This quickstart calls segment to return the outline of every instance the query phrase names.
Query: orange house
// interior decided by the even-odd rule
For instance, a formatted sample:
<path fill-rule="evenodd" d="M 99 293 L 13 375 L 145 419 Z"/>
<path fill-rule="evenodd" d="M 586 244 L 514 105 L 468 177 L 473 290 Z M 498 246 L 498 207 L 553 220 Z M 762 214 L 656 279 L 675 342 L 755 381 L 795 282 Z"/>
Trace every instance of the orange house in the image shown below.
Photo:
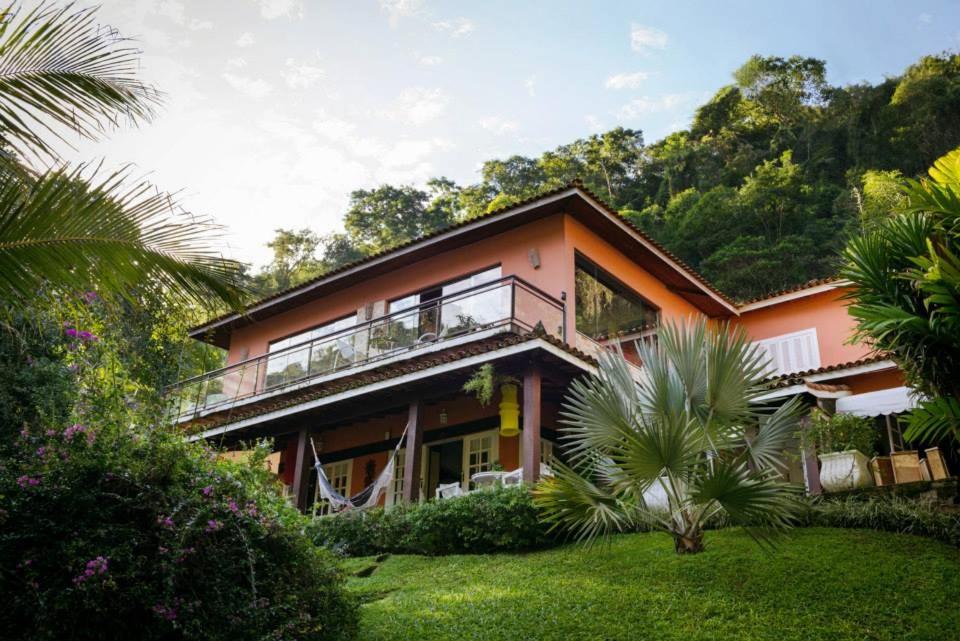
<path fill-rule="evenodd" d="M 278 473 L 299 506 L 306 509 L 317 500 L 311 440 L 331 486 L 344 497 L 358 493 L 377 479 L 396 450 L 396 466 L 380 502 L 416 501 L 450 491 L 466 490 L 492 472 L 512 472 L 527 482 L 535 481 L 557 451 L 559 409 L 571 379 L 595 371 L 597 353 L 617 343 L 627 359 L 666 320 L 700 316 L 741 324 L 771 357 L 771 400 L 796 393 L 860 408 L 863 394 L 880 393 L 894 412 L 904 385 L 896 367 L 861 344 L 848 344 L 854 326 L 842 302 L 843 282 L 827 280 L 737 305 L 577 183 L 445 229 L 349 265 L 252 305 L 245 315 L 229 314 L 194 329 L 191 335 L 227 350 L 227 367 L 179 383 L 178 419 L 199 438 L 233 447 L 256 438 L 272 437 L 280 459 Z M 487 363 L 495 369 L 499 389 L 487 406 L 462 390 L 465 381 Z M 501 417 L 500 403 L 511 400 L 510 384 L 519 394 L 519 434 Z M 803 469 L 784 471 L 799 478 Z"/>

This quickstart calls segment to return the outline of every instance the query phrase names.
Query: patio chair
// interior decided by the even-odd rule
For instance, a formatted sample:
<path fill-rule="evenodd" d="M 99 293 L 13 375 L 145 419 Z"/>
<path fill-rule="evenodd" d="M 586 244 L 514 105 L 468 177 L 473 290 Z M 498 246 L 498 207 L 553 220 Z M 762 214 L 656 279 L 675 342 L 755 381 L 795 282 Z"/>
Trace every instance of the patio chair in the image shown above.
<path fill-rule="evenodd" d="M 940 480 L 949 478 L 950 474 L 943 456 L 938 447 L 933 447 L 925 450 L 927 460 L 930 474 L 932 480 Z"/>
<path fill-rule="evenodd" d="M 917 450 L 893 452 L 890 457 L 895 481 L 897 484 L 923 481 L 920 466 L 920 461 Z"/>
<path fill-rule="evenodd" d="M 455 482 L 451 483 L 438 485 L 435 492 L 436 499 L 441 500 L 463 495 L 465 494 L 459 482 Z"/>

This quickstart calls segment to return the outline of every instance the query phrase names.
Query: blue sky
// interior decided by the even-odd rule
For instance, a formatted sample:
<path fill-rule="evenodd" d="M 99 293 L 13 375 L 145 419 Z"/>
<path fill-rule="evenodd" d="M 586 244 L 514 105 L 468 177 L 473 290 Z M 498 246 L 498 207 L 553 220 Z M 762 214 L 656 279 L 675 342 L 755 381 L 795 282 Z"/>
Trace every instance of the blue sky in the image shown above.
<path fill-rule="evenodd" d="M 102 21 L 139 40 L 144 78 L 167 92 L 167 100 L 154 122 L 137 129 L 122 129 L 99 143 L 78 142 L 66 155 L 76 161 L 102 160 L 111 167 L 130 162 L 165 190 L 178 191 L 186 209 L 215 218 L 230 230 L 223 238 L 230 256 L 260 264 L 269 259 L 264 244 L 278 227 L 310 227 L 321 233 L 337 229 L 351 190 L 387 182 L 421 184 L 430 176 L 445 175 L 463 183 L 474 182 L 482 161 L 517 153 L 531 155 L 618 124 L 643 130 L 649 143 L 688 124 L 696 106 L 730 81 L 731 73 L 752 54 L 813 56 L 827 60 L 829 80 L 836 85 L 877 80 L 897 74 L 922 55 L 960 48 L 960 2 L 593 2 L 431 2 L 416 0 L 321 2 L 301 0 L 105 0 L 100 13 Z"/>

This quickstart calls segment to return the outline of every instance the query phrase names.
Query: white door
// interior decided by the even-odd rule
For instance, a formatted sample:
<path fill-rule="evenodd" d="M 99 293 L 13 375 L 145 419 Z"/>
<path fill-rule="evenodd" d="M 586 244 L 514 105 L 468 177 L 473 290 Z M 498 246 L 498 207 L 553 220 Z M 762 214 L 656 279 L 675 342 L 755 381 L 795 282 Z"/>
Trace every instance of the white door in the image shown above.
<path fill-rule="evenodd" d="M 471 489 L 470 480 L 473 474 L 492 470 L 494 463 L 498 462 L 498 449 L 499 439 L 497 430 L 486 432 L 465 437 L 463 451 L 464 460 L 463 464 L 464 474 L 463 486 L 465 490 Z"/>

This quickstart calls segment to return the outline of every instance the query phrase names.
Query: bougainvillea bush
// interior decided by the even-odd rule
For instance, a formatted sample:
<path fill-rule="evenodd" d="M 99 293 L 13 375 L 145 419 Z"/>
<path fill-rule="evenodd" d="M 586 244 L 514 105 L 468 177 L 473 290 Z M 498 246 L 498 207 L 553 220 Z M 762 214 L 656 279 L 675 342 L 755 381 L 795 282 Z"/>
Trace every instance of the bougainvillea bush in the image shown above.
<path fill-rule="evenodd" d="M 4 458 L 0 472 L 0 599 L 0 637 L 30 639 L 344 639 L 353 635 L 357 609 L 342 590 L 343 580 L 331 556 L 303 536 L 304 519 L 277 494 L 256 460 L 243 464 L 216 461 L 213 453 L 161 430 L 147 432 L 121 427 L 74 424 L 37 430 L 23 429 L 16 440 L 18 455 Z"/>

